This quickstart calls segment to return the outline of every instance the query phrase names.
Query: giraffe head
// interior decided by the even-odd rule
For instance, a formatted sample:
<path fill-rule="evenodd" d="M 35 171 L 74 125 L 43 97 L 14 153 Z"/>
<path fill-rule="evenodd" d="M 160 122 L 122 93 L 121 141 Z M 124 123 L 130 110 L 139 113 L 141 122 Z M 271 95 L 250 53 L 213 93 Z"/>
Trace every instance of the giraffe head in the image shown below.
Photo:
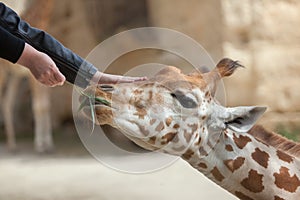
<path fill-rule="evenodd" d="M 220 61 L 214 69 L 209 72 L 203 73 L 198 71 L 185 75 L 178 68 L 172 67 L 166 67 L 159 71 L 154 77 L 142 82 L 115 84 L 117 85 L 101 85 L 91 86 L 83 92 L 91 96 L 95 96 L 92 106 L 95 110 L 96 124 L 108 124 L 118 129 L 127 137 L 139 145 L 147 149 L 152 150 L 159 149 L 171 154 L 180 155 L 187 152 L 188 148 L 203 148 L 203 152 L 208 152 L 213 146 L 221 132 L 228 128 L 238 132 L 246 132 L 252 127 L 259 116 L 265 111 L 265 107 L 244 107 L 226 108 L 219 104 L 215 97 L 218 82 L 224 77 L 232 75 L 235 69 L 242 66 L 237 62 L 226 58 Z M 88 118 L 92 118 L 91 111 L 91 104 L 87 104 L 82 110 Z M 87 97 L 83 95 L 80 100 L 81 102 L 86 101 Z M 104 98 L 107 102 L 99 101 Z"/>

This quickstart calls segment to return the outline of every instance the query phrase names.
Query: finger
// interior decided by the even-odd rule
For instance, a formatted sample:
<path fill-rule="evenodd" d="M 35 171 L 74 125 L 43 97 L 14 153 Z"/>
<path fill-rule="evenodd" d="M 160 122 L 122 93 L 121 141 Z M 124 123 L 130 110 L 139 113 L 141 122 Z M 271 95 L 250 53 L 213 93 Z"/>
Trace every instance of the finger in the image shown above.
<path fill-rule="evenodd" d="M 51 87 L 53 87 L 57 85 L 57 83 L 50 79 L 42 79 L 44 80 L 39 80 L 39 82 L 46 86 Z"/>
<path fill-rule="evenodd" d="M 64 83 L 66 79 L 64 75 L 59 71 L 58 71 L 55 73 L 54 74 L 55 81 L 59 84 L 57 85 L 63 85 L 63 83 Z"/>
<path fill-rule="evenodd" d="M 54 87 L 60 85 L 64 84 L 63 83 L 63 81 L 60 81 L 65 79 L 64 75 L 63 78 L 61 76 L 57 77 L 56 78 L 56 74 L 60 73 L 58 70 L 58 73 L 47 71 L 49 72 L 44 73 L 38 80 L 43 84 L 50 87 Z M 59 81 L 56 79 L 60 79 Z"/>
<path fill-rule="evenodd" d="M 63 83 L 64 83 L 66 79 L 64 75 L 59 71 L 57 67 L 53 68 L 51 73 L 51 77 L 48 78 L 53 81 L 55 85 L 53 86 L 59 85 L 63 85 Z"/>
<path fill-rule="evenodd" d="M 134 81 L 143 81 L 148 80 L 148 77 L 144 76 L 146 77 L 134 77 Z"/>
<path fill-rule="evenodd" d="M 118 82 L 125 83 L 127 83 L 134 82 L 147 80 L 147 77 L 133 77 L 123 76 L 125 77 L 121 77 Z"/>
<path fill-rule="evenodd" d="M 41 76 L 36 79 L 41 83 L 46 86 L 51 86 L 55 83 L 51 80 L 51 76 L 50 72 L 45 72 L 47 73 L 41 74 Z"/>

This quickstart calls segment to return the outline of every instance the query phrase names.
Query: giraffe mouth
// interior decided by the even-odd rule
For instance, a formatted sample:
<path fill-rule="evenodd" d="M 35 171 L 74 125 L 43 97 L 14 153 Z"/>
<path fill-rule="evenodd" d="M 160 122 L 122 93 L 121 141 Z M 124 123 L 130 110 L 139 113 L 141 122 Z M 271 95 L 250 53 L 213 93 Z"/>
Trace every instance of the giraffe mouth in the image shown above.
<path fill-rule="evenodd" d="M 93 124 L 102 125 L 111 123 L 113 109 L 114 110 L 116 109 L 112 107 L 112 98 L 111 87 L 105 86 L 103 87 L 104 89 L 99 85 L 95 86 L 91 86 L 81 92 L 81 94 L 79 98 L 79 103 L 78 112 L 82 112 L 83 115 L 93 122 Z"/>
<path fill-rule="evenodd" d="M 82 108 L 87 107 L 96 107 L 103 106 L 107 107 L 112 108 L 111 103 L 111 96 L 108 92 L 112 91 L 113 90 L 112 86 L 106 85 L 100 85 L 95 88 L 93 87 L 89 88 L 81 93 L 81 95 L 79 99 L 80 104 L 79 108 L 79 112 Z"/>

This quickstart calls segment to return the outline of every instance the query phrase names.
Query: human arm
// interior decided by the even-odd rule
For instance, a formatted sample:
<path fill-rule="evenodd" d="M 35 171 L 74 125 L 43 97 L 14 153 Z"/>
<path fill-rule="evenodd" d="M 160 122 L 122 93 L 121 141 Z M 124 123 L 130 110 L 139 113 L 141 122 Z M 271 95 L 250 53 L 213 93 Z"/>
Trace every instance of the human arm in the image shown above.
<path fill-rule="evenodd" d="M 43 53 L 38 51 L 28 44 L 26 44 L 23 40 L 18 38 L 11 34 L 0 26 L 0 57 L 9 61 L 13 63 L 17 63 L 26 67 L 30 70 L 36 79 L 40 82 L 45 85 L 50 86 L 62 85 L 65 80 L 65 78 L 59 71 L 55 64 L 50 57 Z"/>
<path fill-rule="evenodd" d="M 0 3 L 0 25 L 10 32 L 10 33 L 23 40 L 39 51 L 43 52 L 49 56 L 54 62 L 59 69 L 65 76 L 67 81 L 73 84 L 75 84 L 81 87 L 85 87 L 95 80 L 100 81 L 96 83 L 108 83 L 125 82 L 129 82 L 141 80 L 146 79 L 143 77 L 126 77 L 108 74 L 103 73 L 98 71 L 98 69 L 90 63 L 86 61 L 76 54 L 64 46 L 53 37 L 44 31 L 32 27 L 27 23 L 20 18 L 14 11 L 6 6 L 2 3 Z"/>
<path fill-rule="evenodd" d="M 27 23 L 20 18 L 14 11 L 6 6 L 2 3 L 0 3 L 0 26 L 6 30 L 13 35 L 21 39 L 34 48 L 40 52 L 47 54 L 54 62 L 59 69 L 65 76 L 67 81 L 74 84 L 74 83 L 81 87 L 85 87 L 89 84 L 90 80 L 95 74 L 98 70 L 90 63 L 85 61 L 79 56 L 74 53 L 70 50 L 65 47 L 53 37 L 44 31 L 32 27 Z"/>
<path fill-rule="evenodd" d="M 0 57 L 13 63 L 16 63 L 23 51 L 25 44 L 26 43 L 22 40 L 14 36 L 8 32 L 0 26 Z"/>

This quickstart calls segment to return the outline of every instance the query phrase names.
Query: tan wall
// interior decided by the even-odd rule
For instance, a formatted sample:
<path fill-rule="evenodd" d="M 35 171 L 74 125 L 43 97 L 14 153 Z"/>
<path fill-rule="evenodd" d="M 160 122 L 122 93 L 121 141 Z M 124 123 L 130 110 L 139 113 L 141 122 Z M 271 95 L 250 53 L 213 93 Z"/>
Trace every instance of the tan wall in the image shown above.
<path fill-rule="evenodd" d="M 223 46 L 225 55 L 241 60 L 248 69 L 242 71 L 226 82 L 227 86 L 228 101 L 230 105 L 242 104 L 246 103 L 254 104 L 267 105 L 270 112 L 264 120 L 267 123 L 287 123 L 291 122 L 295 125 L 299 123 L 300 100 L 300 44 L 300 1 L 285 1 L 279 0 L 275 1 L 269 0 L 260 1 L 256 0 L 246 1 L 242 4 L 236 1 L 227 0 L 223 1 L 223 10 L 225 18 L 224 22 L 226 35 Z"/>
<path fill-rule="evenodd" d="M 241 60 L 247 67 L 246 77 L 234 76 L 236 80 L 228 81 L 228 85 L 236 85 L 236 82 L 247 82 L 247 85 L 252 87 L 253 93 L 245 94 L 244 98 L 251 99 L 251 102 L 256 103 L 269 105 L 271 110 L 276 111 L 291 111 L 300 110 L 300 102 L 299 104 L 300 91 L 297 89 L 300 85 L 300 44 L 300 1 L 248 1 L 249 3 L 239 4 L 235 1 L 224 1 L 224 13 L 228 13 L 225 21 L 225 25 L 227 34 L 224 41 L 224 54 Z M 240 94 L 233 91 L 229 98 L 230 103 L 238 102 L 234 98 Z M 241 15 L 242 11 L 245 14 Z"/>
<path fill-rule="evenodd" d="M 256 104 L 268 106 L 268 113 L 263 121 L 271 126 L 277 123 L 293 122 L 295 124 L 299 123 L 300 100 L 300 25 L 300 2 L 295 0 L 286 1 L 282 0 L 246 0 L 242 1 L 226 0 L 217 0 L 211 1 L 203 0 L 193 1 L 167 0 L 163 1 L 155 0 L 149 0 L 150 13 L 153 25 L 168 27 L 181 31 L 189 35 L 195 39 L 206 48 L 216 62 L 222 57 L 229 57 L 240 61 L 247 68 L 238 70 L 233 76 L 225 80 L 227 99 L 227 104 L 232 106 L 243 105 L 254 105 Z"/>
<path fill-rule="evenodd" d="M 221 8 L 221 4 L 219 0 L 190 0 L 186 1 L 178 0 L 148 0 L 149 11 L 150 19 L 152 25 L 162 27 L 173 29 L 181 32 L 186 34 L 194 39 L 200 43 L 208 52 L 214 60 L 218 60 L 222 55 L 222 50 L 221 46 L 222 38 L 222 34 L 219 33 L 222 31 Z"/>

